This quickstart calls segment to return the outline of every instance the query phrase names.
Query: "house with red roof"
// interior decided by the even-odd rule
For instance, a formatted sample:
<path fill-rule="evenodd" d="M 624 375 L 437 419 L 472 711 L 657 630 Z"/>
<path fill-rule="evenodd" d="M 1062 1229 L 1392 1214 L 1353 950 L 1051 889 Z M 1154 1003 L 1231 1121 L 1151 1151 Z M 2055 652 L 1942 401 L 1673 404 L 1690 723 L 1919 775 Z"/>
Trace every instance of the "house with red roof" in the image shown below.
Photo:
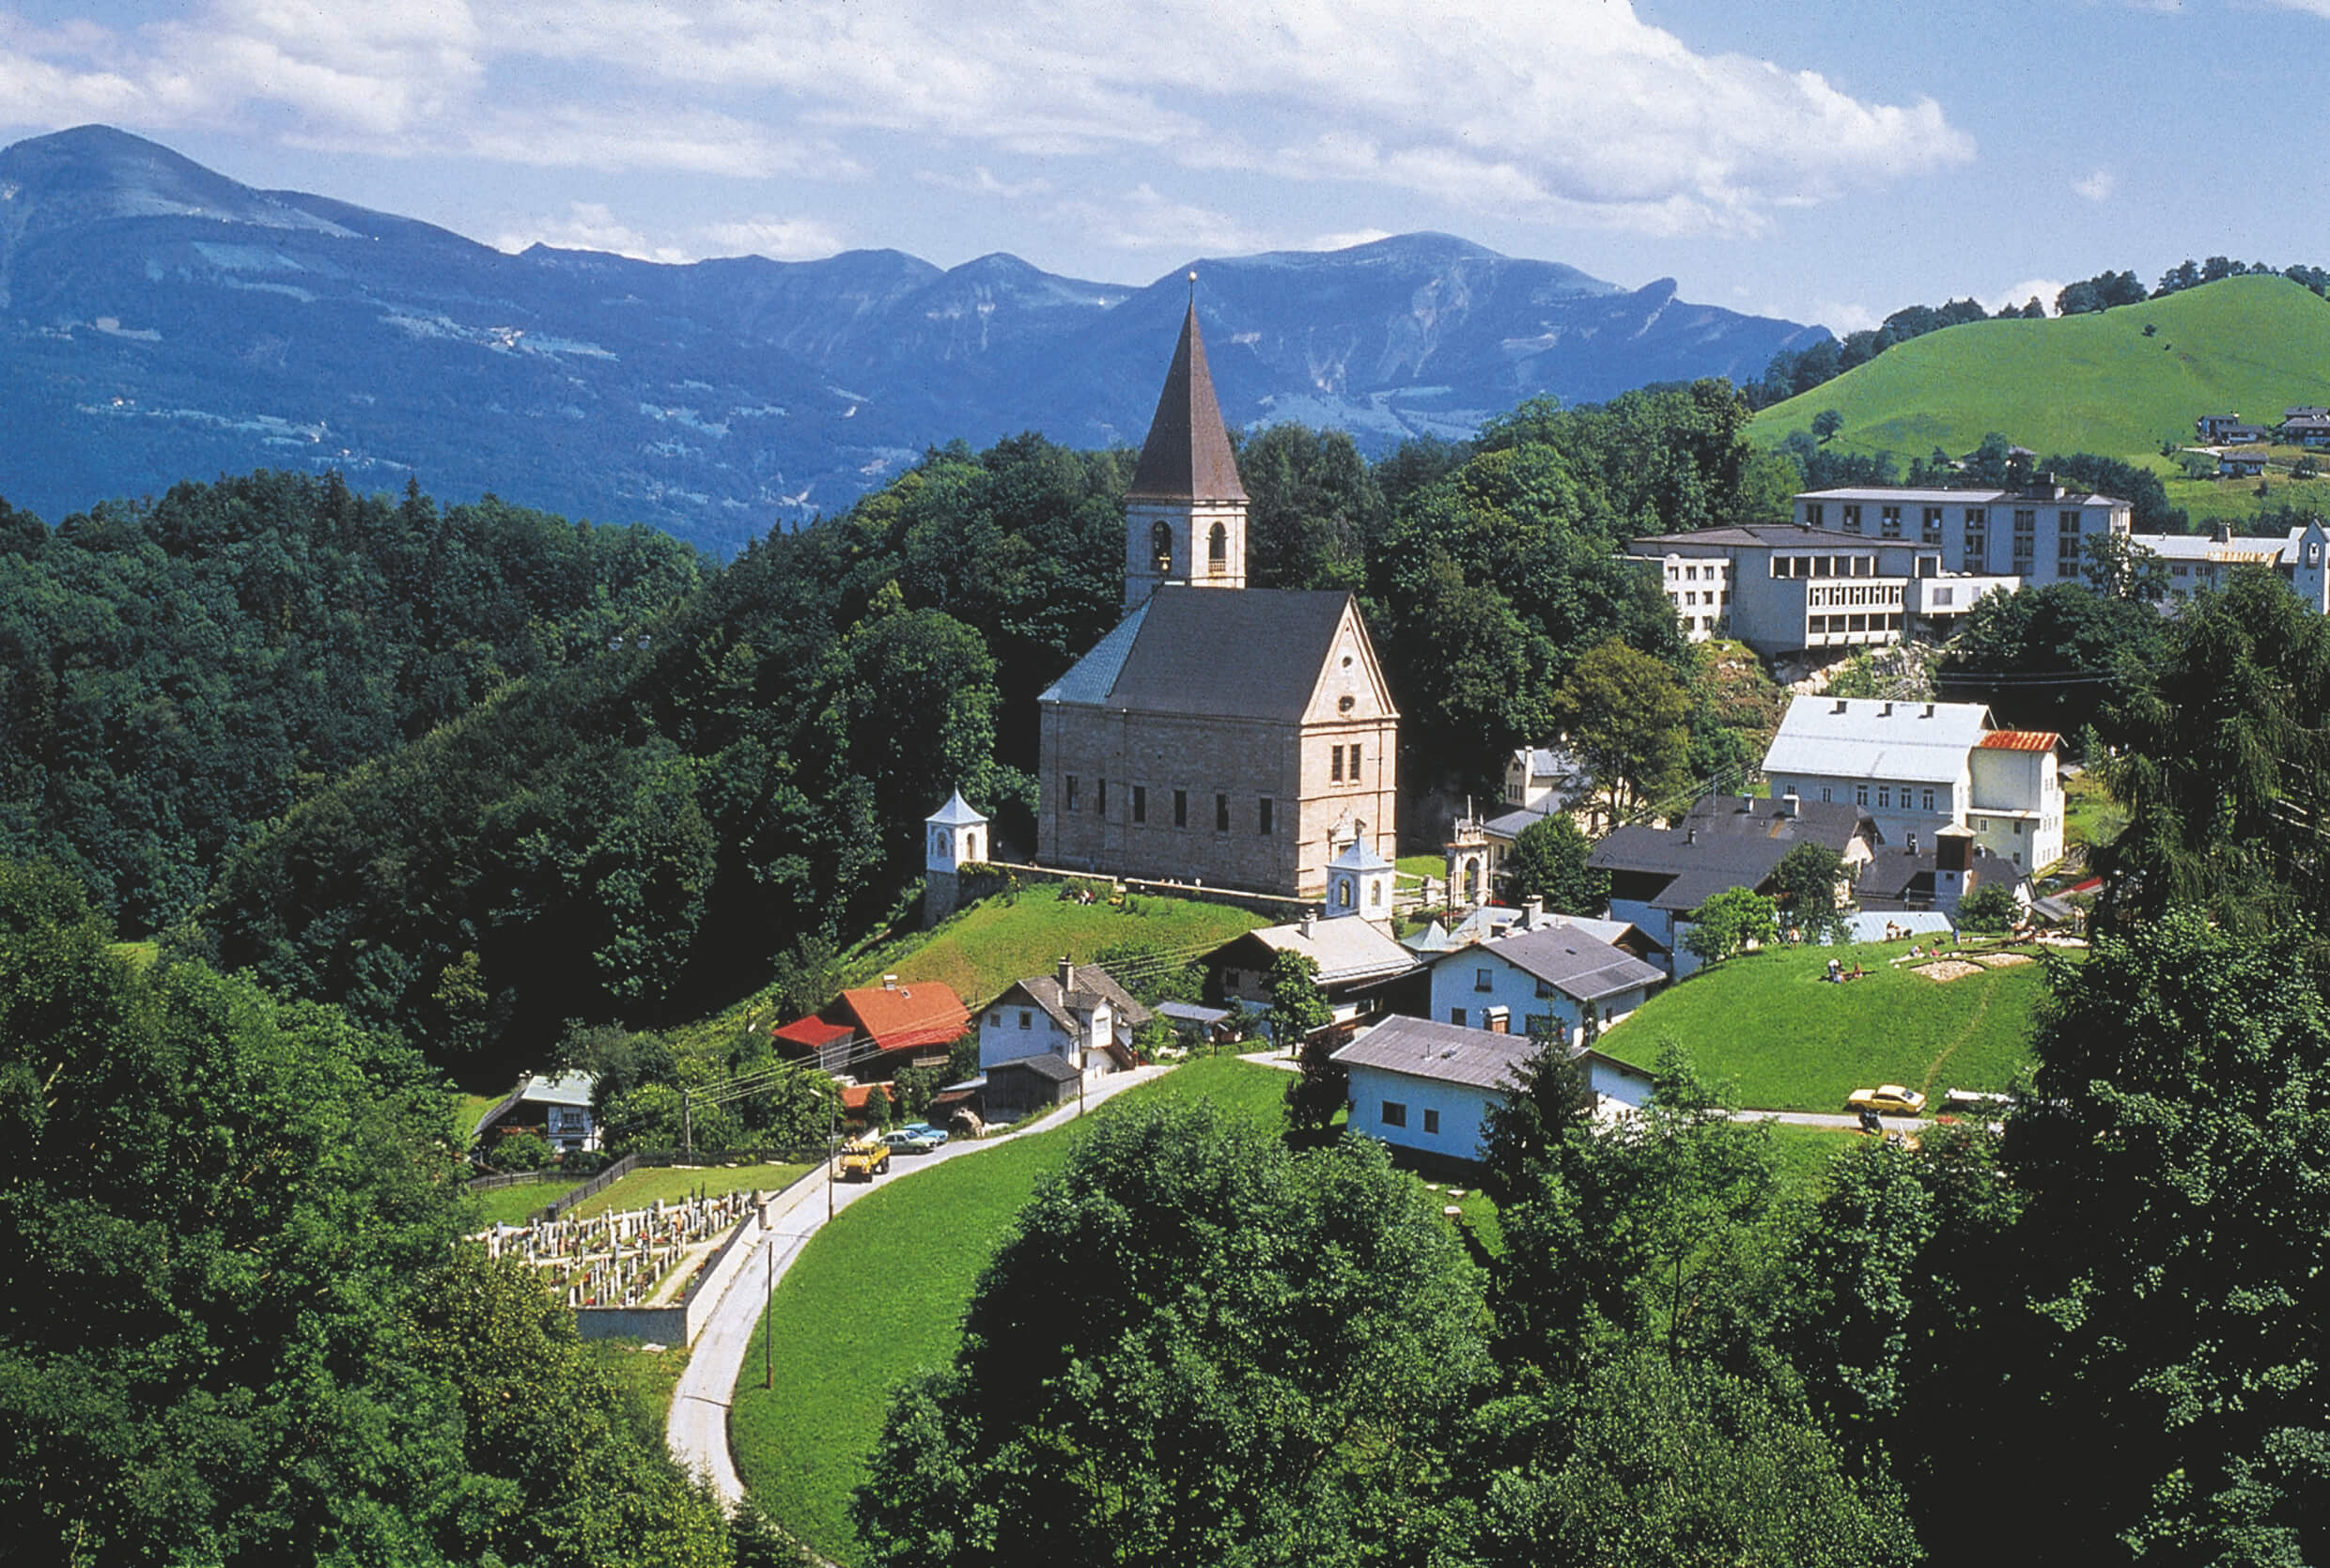
<path fill-rule="evenodd" d="M 903 1066 L 945 1066 L 952 1044 L 971 1029 L 971 1018 L 960 998 L 944 983 L 926 981 L 903 982 L 890 974 L 877 986 L 847 989 L 819 1014 L 777 1027 L 769 1032 L 783 1053 L 793 1060 L 813 1057 L 825 1071 L 866 1082 L 886 1079 Z"/>

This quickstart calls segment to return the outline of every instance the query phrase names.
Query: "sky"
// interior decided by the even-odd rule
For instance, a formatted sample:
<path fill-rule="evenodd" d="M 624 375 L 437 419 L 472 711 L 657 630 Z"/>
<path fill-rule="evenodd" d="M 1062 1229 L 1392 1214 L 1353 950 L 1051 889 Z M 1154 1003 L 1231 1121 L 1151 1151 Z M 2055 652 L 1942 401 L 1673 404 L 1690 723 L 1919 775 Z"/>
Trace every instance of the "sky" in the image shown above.
<path fill-rule="evenodd" d="M 427 221 L 514 252 L 538 241 L 675 261 L 752 253 L 795 261 L 858 248 L 898 248 L 948 267 L 1000 250 L 1064 275 L 1143 285 L 1202 256 L 1329 247 L 1431 228 L 1634 287 L 1671 275 L 1688 299 L 1853 331 L 1903 305 L 1970 295 L 1996 308 L 2110 268 L 2150 282 L 2185 256 L 2329 265 L 2330 0 L 2030 0 L 1871 5 L 1868 0 L 381 0 L 325 7 L 298 0 L 0 0 L 0 143 L 95 120 L 148 136 L 248 185 L 318 193 Z"/>

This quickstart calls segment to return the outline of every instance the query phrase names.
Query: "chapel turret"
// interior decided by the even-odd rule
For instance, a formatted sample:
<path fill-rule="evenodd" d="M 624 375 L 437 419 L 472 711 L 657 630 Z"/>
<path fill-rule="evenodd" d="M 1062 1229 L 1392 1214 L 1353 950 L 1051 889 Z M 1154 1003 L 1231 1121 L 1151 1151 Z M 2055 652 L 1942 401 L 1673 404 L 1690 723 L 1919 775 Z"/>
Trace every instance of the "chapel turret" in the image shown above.
<path fill-rule="evenodd" d="M 1126 609 L 1137 607 L 1162 584 L 1243 589 L 1246 582 L 1246 534 L 1248 501 L 1214 390 L 1192 298 L 1126 500 Z"/>

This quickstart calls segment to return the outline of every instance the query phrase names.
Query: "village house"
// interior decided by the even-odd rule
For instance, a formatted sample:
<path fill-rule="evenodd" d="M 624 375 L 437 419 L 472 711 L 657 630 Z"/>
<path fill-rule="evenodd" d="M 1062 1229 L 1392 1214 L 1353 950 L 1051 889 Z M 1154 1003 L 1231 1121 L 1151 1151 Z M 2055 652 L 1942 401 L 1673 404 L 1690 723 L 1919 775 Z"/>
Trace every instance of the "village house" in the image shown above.
<path fill-rule="evenodd" d="M 1879 836 L 1876 826 L 1864 810 L 1852 803 L 1711 795 L 1701 800 L 1673 828 L 1624 825 L 1595 845 L 1588 864 L 1610 875 L 1609 916 L 1639 926 L 1665 950 L 1677 979 L 1693 972 L 1699 963 L 1685 944 L 1695 913 L 1707 899 L 1735 887 L 1769 893 L 1772 876 L 1788 851 L 1802 842 L 1821 843 L 1840 855 L 1852 876 L 1872 857 Z"/>
<path fill-rule="evenodd" d="M 1420 1011 L 1429 1000 L 1425 968 L 1419 958 L 1390 935 L 1388 925 L 1361 918 L 1305 919 L 1299 922 L 1250 931 L 1220 945 L 1200 961 L 1207 975 L 1206 993 L 1214 1002 L 1235 1002 L 1250 1009 L 1266 1009 L 1271 999 L 1270 972 L 1279 954 L 1290 951 L 1312 958 L 1318 968 L 1314 979 L 1339 1025 L 1349 1026 L 1389 1011 Z"/>
<path fill-rule="evenodd" d="M 2234 536 L 2222 522 L 2208 536 L 2132 536 L 2131 542 L 2156 555 L 2168 571 L 2168 599 L 2185 599 L 2199 592 L 2221 589 L 2238 567 L 2256 567 L 2274 571 L 2317 613 L 2330 613 L 2330 531 L 2320 517 L 2290 529 L 2287 537 Z"/>
<path fill-rule="evenodd" d="M 1103 967 L 1079 966 L 1063 957 L 1054 973 L 1018 980 L 983 1008 L 979 1029 L 980 1070 L 989 1074 L 1001 1063 L 1044 1054 L 1061 1057 L 1092 1080 L 1137 1065 L 1133 1033 L 1152 1014 L 1121 987 Z"/>
<path fill-rule="evenodd" d="M 1046 866 L 1305 897 L 1322 894 L 1329 861 L 1356 840 L 1385 858 L 1396 853 L 1398 715 L 1356 599 L 1348 593 L 1246 589 L 1247 499 L 1218 405 L 1192 303 L 1127 496 L 1126 617 L 1040 697 L 1037 860 Z"/>
<path fill-rule="evenodd" d="M 1848 802 L 1868 812 L 1886 845 L 1914 849 L 1942 827 L 1955 824 L 1971 828 L 1981 848 L 2030 872 L 2049 865 L 2062 855 L 2065 804 L 2056 761 L 2060 738 L 2051 732 L 1998 730 L 1981 705 L 1795 696 L 1763 760 L 1775 796 L 1795 795 L 1807 802 Z"/>
<path fill-rule="evenodd" d="M 1537 913 L 1533 921 L 1496 938 L 1449 951 L 1435 961 L 1431 972 L 1431 1017 L 1452 1024 L 1584 1044 L 1589 1017 L 1597 1032 L 1628 1016 L 1668 980 L 1664 971 L 1602 939 L 1562 916 Z"/>
<path fill-rule="evenodd" d="M 1375 1025 L 1335 1051 L 1332 1059 L 1349 1071 L 1347 1128 L 1433 1161 L 1459 1166 L 1480 1160 L 1486 1115 L 1502 1106 L 1534 1044 L 1526 1034 L 1499 1033 L 1412 1017 L 1393 1017 Z M 1599 1110 L 1606 1113 L 1647 1104 L 1652 1086 L 1649 1073 L 1595 1050 L 1573 1048 L 1573 1056 L 1583 1056 Z"/>
<path fill-rule="evenodd" d="M 953 1043 L 971 1031 L 971 1017 L 957 995 L 944 983 L 926 981 L 901 983 L 895 975 L 885 975 L 879 986 L 846 989 L 817 1016 L 791 1021 L 769 1031 L 782 1054 L 791 1059 L 814 1058 L 822 1071 L 868 1082 L 888 1079 L 901 1067 L 945 1067 Z"/>
<path fill-rule="evenodd" d="M 482 1115 L 473 1131 L 473 1142 L 482 1143 L 521 1131 L 535 1131 L 554 1152 L 598 1151 L 601 1135 L 592 1109 L 597 1077 L 580 1070 L 553 1076 L 525 1075 L 514 1089 Z"/>

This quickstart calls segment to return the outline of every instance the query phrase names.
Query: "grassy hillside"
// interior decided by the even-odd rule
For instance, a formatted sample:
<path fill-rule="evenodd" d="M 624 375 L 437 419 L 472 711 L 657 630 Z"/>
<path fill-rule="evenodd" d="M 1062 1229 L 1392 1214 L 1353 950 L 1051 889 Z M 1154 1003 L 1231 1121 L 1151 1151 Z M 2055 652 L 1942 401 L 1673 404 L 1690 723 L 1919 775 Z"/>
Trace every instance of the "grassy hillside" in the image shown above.
<path fill-rule="evenodd" d="M 1048 885 L 1021 892 L 1015 901 L 1000 894 L 962 910 L 931 932 L 909 937 L 877 950 L 853 966 L 848 984 L 867 985 L 888 972 L 906 981 L 942 981 L 971 1005 L 995 996 L 1016 979 L 1049 972 L 1061 955 L 1082 963 L 1111 945 L 1137 944 L 1193 959 L 1240 933 L 1266 924 L 1263 918 L 1231 907 L 1194 900 L 1142 896 L 1125 908 L 1062 902 Z"/>
<path fill-rule="evenodd" d="M 1764 447 L 1809 427 L 1822 410 L 1836 409 L 1845 420 L 1835 444 L 1852 452 L 1893 451 L 1905 462 L 1939 447 L 1954 455 L 1973 449 L 1992 430 L 2043 454 L 2084 451 L 2133 460 L 2156 458 L 2163 439 L 2189 442 L 2200 413 L 2233 411 L 2254 420 L 2274 420 L 2291 403 L 2330 403 L 2330 303 L 2286 279 L 2244 276 L 2111 311 L 2059 319 L 1981 322 L 1951 328 L 1903 344 L 1813 391 L 1761 411 L 1749 425 L 1750 441 Z"/>
<path fill-rule="evenodd" d="M 1890 964 L 1912 945 L 1906 941 L 1853 948 L 1778 949 L 1744 956 L 1671 986 L 1602 1037 L 1601 1048 L 1624 1061 L 1649 1066 L 1669 1038 L 1686 1048 L 1703 1075 L 1733 1080 L 1741 1105 L 1762 1110 L 1839 1111 L 1853 1089 L 1895 1081 L 1934 1095 L 1950 1087 L 2002 1092 L 2027 1062 L 2033 1010 L 2045 992 L 2043 968 L 2037 961 L 1940 983 Z M 1836 986 L 1821 979 L 1830 955 L 1872 971 L 1860 980 Z"/>

